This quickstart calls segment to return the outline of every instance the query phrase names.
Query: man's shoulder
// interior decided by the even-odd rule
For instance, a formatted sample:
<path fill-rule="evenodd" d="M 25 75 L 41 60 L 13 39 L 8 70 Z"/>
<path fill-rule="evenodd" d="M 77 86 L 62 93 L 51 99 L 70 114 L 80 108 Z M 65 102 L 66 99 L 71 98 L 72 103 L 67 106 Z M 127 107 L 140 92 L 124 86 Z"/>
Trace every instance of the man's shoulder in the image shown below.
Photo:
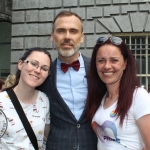
<path fill-rule="evenodd" d="M 90 62 L 91 58 L 86 56 L 82 54 L 83 60 L 86 62 Z"/>
<path fill-rule="evenodd" d="M 56 59 L 52 61 L 52 64 L 55 64 L 57 62 L 57 58 L 54 58 Z"/>
<path fill-rule="evenodd" d="M 55 66 L 57 65 L 57 57 L 56 59 L 52 61 L 51 65 L 51 69 Z"/>

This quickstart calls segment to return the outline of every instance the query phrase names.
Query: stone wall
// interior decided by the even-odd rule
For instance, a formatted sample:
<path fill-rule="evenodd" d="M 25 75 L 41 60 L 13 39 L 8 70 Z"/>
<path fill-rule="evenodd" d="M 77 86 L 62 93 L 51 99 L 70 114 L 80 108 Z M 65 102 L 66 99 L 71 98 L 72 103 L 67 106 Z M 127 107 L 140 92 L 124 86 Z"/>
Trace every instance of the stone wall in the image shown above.
<path fill-rule="evenodd" d="M 11 57 L 11 72 L 15 72 L 14 71 L 16 67 L 16 63 L 19 58 L 22 54 L 26 48 L 35 47 L 35 46 L 46 47 L 52 55 L 53 61 L 57 57 L 57 53 L 52 42 L 51 43 L 49 39 L 52 26 L 52 22 L 55 16 L 59 11 L 64 10 L 70 10 L 80 15 L 83 20 L 83 22 L 85 37 L 84 43 L 81 46 L 81 52 L 87 56 L 91 57 L 91 52 L 96 40 L 99 36 L 106 35 L 112 35 L 118 33 L 144 33 L 150 32 L 150 0 L 13 0 L 12 11 L 12 33 L 11 50 L 12 48 Z"/>

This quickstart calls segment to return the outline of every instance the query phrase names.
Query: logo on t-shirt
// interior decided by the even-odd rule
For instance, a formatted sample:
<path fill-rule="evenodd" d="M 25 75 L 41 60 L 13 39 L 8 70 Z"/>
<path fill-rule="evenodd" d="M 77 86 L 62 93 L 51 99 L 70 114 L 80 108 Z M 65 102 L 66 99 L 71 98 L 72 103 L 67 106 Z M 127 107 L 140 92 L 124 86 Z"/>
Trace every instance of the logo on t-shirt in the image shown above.
<path fill-rule="evenodd" d="M 7 129 L 8 124 L 6 116 L 2 110 L 0 108 L 0 138 L 3 136 Z"/>
<path fill-rule="evenodd" d="M 115 109 L 114 111 L 113 109 L 110 113 L 110 117 L 115 117 L 116 115 Z"/>
<path fill-rule="evenodd" d="M 120 139 L 117 138 L 117 129 L 114 123 L 110 121 L 106 120 L 102 125 L 101 127 L 97 122 L 94 121 L 92 124 L 92 127 L 95 132 L 101 141 L 105 143 L 106 145 L 109 144 L 109 141 L 113 141 L 119 143 L 120 143 Z M 105 131 L 106 128 L 110 129 L 112 132 L 113 133 L 113 137 L 109 137 Z"/>

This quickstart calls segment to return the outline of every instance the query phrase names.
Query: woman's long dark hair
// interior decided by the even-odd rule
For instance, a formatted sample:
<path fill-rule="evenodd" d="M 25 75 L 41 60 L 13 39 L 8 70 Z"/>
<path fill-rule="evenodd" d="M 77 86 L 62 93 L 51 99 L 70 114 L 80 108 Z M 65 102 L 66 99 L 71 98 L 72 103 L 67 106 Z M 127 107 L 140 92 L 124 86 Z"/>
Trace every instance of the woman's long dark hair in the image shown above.
<path fill-rule="evenodd" d="M 133 55 L 131 51 L 125 43 L 123 41 L 120 45 L 116 45 L 111 42 L 109 38 L 107 41 L 102 44 L 96 44 L 93 50 L 91 61 L 89 79 L 88 93 L 86 107 L 88 118 L 91 122 L 96 111 L 100 105 L 102 101 L 103 96 L 105 95 L 107 91 L 105 83 L 99 78 L 96 67 L 96 56 L 99 48 L 104 45 L 106 44 L 113 45 L 119 48 L 121 53 L 122 54 L 124 59 L 127 63 L 126 68 L 123 73 L 120 83 L 119 90 L 119 95 L 116 110 L 115 110 L 117 115 L 120 119 L 120 124 L 122 127 L 123 121 L 124 119 L 127 114 L 127 112 L 129 109 L 132 103 L 133 93 L 135 89 L 136 85 L 137 87 L 139 86 L 139 82 L 137 77 L 136 76 L 136 63 Z"/>
<path fill-rule="evenodd" d="M 45 53 L 49 58 L 51 63 L 52 61 L 51 56 L 49 52 L 44 48 L 38 47 L 32 47 L 34 48 L 27 49 L 23 55 L 19 60 L 23 60 L 21 61 L 26 60 L 26 58 L 30 55 L 31 55 L 32 52 L 42 52 Z M 13 88 L 18 85 L 20 77 L 21 71 L 22 70 L 17 69 L 16 73 L 15 76 L 16 74 L 16 79 L 14 85 L 10 87 L 6 88 L 1 91 L 3 91 Z"/>

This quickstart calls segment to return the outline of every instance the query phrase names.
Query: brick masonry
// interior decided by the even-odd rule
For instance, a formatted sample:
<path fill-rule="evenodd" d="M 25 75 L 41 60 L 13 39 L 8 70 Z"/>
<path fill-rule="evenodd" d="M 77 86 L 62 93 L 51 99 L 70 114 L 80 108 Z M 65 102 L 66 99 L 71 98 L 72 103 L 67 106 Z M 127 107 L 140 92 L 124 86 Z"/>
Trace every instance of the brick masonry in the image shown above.
<path fill-rule="evenodd" d="M 70 10 L 80 15 L 83 20 L 83 22 L 85 37 L 84 43 L 81 46 L 81 52 L 87 56 L 91 57 L 92 48 L 95 44 L 96 40 L 99 36 L 108 35 L 112 35 L 116 33 L 145 33 L 150 32 L 150 4 L 149 0 L 88 0 L 35 0 L 13 0 L 12 17 L 12 31 L 11 50 L 12 48 L 11 57 L 11 72 L 13 73 L 15 70 L 17 61 L 22 54 L 26 48 L 37 46 L 46 47 L 52 55 L 53 61 L 57 56 L 57 52 L 54 48 L 53 43 L 49 41 L 50 36 L 52 21 L 57 13 L 62 10 Z"/>

